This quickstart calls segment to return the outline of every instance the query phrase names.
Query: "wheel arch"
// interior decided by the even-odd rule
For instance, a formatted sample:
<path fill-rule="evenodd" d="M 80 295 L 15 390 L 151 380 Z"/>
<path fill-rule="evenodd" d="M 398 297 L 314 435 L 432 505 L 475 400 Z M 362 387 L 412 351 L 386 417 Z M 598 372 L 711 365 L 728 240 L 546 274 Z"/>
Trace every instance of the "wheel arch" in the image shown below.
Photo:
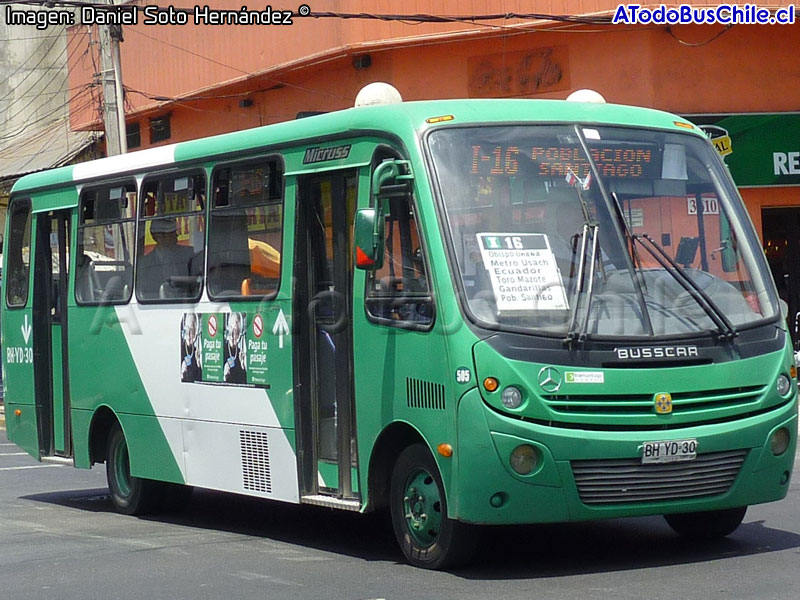
<path fill-rule="evenodd" d="M 413 444 L 418 443 L 427 444 L 421 433 L 411 425 L 406 422 L 392 422 L 380 434 L 374 445 L 370 458 L 368 477 L 368 501 L 365 511 L 369 511 L 388 507 L 392 469 L 397 459 L 404 449 Z"/>
<path fill-rule="evenodd" d="M 108 452 L 108 443 L 109 433 L 114 425 L 117 424 L 122 427 L 121 421 L 111 408 L 104 404 L 98 408 L 93 415 L 89 431 L 89 455 L 91 465 L 105 462 Z"/>

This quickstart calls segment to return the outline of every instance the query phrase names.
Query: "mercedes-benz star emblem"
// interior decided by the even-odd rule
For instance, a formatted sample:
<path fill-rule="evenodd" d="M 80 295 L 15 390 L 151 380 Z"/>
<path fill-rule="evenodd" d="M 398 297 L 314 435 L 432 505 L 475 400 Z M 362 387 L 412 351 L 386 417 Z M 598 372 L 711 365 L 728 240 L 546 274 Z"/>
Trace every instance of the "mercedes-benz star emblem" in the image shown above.
<path fill-rule="evenodd" d="M 541 389 L 548 393 L 556 392 L 560 388 L 561 382 L 561 374 L 557 369 L 548 366 L 541 369 L 538 374 L 538 382 Z"/>

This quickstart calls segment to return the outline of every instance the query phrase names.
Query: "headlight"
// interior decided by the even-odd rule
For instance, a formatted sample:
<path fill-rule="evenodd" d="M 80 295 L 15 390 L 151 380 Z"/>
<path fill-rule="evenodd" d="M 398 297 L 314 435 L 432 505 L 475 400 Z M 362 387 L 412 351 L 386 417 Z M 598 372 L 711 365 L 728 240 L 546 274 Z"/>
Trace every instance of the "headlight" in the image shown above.
<path fill-rule="evenodd" d="M 784 374 L 782 374 L 777 377 L 776 385 L 779 395 L 784 396 L 788 394 L 790 390 L 791 386 L 791 380 Z"/>
<path fill-rule="evenodd" d="M 510 456 L 510 465 L 515 472 L 521 475 L 527 475 L 534 471 L 538 462 L 538 454 L 536 450 L 533 446 L 527 444 L 523 444 L 516 447 L 512 452 Z"/>
<path fill-rule="evenodd" d="M 788 429 L 784 427 L 782 427 L 773 433 L 770 439 L 770 446 L 772 453 L 776 456 L 783 454 L 788 448 L 790 440 L 790 435 Z"/>
<path fill-rule="evenodd" d="M 503 390 L 501 397 L 502 404 L 507 408 L 514 409 L 519 407 L 522 402 L 522 394 L 520 390 L 512 385 Z"/>

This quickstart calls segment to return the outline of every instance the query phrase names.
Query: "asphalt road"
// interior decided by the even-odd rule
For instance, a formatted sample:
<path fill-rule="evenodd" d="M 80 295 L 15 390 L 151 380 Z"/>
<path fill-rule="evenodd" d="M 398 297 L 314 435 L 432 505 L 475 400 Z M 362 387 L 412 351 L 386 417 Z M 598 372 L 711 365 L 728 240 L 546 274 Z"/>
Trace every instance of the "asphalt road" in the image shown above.
<path fill-rule="evenodd" d="M 489 529 L 485 533 L 477 561 L 469 568 L 450 573 L 422 571 L 404 564 L 385 515 L 361 515 L 303 506 L 293 506 L 208 491 L 196 492 L 185 512 L 168 517 L 146 518 L 127 517 L 114 513 L 108 500 L 103 467 L 88 471 L 40 464 L 6 441 L 5 431 L 0 431 L 0 598 L 11 600 L 55 598 L 60 600 L 127 599 L 277 599 L 373 600 L 444 599 L 628 599 L 797 599 L 800 595 L 800 465 L 797 461 L 788 497 L 780 503 L 751 507 L 742 526 L 727 540 L 698 545 L 678 539 L 659 517 L 574 524 Z"/>

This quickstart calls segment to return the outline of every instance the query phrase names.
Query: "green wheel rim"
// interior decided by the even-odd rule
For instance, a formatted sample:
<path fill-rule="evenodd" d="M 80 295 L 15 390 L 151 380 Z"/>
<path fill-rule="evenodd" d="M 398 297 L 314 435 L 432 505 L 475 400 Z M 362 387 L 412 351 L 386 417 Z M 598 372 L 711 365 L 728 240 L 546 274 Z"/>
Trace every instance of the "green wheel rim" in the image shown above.
<path fill-rule="evenodd" d="M 131 492 L 129 461 L 127 444 L 123 441 L 117 445 L 114 457 L 114 472 L 116 485 L 120 495 L 127 498 Z"/>
<path fill-rule="evenodd" d="M 403 512 L 405 516 L 407 530 L 416 543 L 424 547 L 432 545 L 437 539 L 440 531 L 442 519 L 440 491 L 433 476 L 424 469 L 418 469 L 409 476 L 405 485 L 403 501 Z"/>

